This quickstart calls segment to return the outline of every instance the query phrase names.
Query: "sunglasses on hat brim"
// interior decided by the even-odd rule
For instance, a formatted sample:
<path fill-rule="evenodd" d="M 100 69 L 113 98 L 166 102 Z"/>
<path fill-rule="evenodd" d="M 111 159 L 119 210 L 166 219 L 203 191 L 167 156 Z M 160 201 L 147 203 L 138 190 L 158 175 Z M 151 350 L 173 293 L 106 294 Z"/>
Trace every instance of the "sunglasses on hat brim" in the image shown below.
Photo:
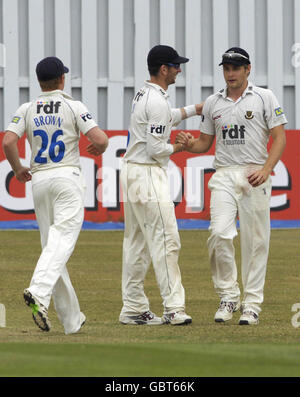
<path fill-rule="evenodd" d="M 227 60 L 231 60 L 242 61 L 246 60 L 248 64 L 250 61 L 248 57 L 239 53 L 224 53 L 222 56 L 222 62 L 226 61 Z"/>

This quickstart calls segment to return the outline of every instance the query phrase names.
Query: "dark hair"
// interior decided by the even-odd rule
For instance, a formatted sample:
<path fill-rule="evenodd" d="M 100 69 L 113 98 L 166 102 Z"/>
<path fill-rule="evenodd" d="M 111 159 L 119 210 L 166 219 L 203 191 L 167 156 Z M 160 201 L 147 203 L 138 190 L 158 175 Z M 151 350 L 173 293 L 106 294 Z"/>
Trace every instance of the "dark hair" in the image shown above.
<path fill-rule="evenodd" d="M 163 65 L 157 65 L 155 66 L 148 66 L 148 69 L 150 76 L 157 76 L 161 66 Z"/>
<path fill-rule="evenodd" d="M 53 90 L 58 89 L 58 87 L 62 80 L 62 76 L 60 76 L 53 79 L 46 81 L 39 81 L 40 87 L 41 85 L 42 90 L 46 91 L 50 91 Z"/>

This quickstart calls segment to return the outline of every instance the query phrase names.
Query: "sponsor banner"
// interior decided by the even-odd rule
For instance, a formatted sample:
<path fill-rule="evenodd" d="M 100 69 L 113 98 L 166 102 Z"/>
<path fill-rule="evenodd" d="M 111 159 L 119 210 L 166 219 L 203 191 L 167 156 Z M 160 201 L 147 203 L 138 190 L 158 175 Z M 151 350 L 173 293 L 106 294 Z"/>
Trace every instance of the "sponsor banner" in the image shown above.
<path fill-rule="evenodd" d="M 86 137 L 82 136 L 80 143 L 81 164 L 87 185 L 85 201 L 85 221 L 92 222 L 123 222 L 123 213 L 122 194 L 119 178 L 122 159 L 126 149 L 127 139 L 127 131 L 106 131 L 109 137 L 109 147 L 102 156 L 96 157 L 89 155 L 86 150 L 89 143 Z M 172 155 L 169 164 L 169 177 L 171 194 L 176 207 L 176 215 L 178 219 L 188 219 L 209 220 L 209 212 L 210 192 L 207 187 L 207 183 L 213 172 L 214 145 L 209 152 L 200 155 L 183 152 Z M 300 156 L 300 130 L 288 130 L 287 135 L 287 146 L 281 159 L 274 170 L 272 177 L 271 220 L 287 220 L 300 219 L 300 208 L 299 204 L 300 190 L 300 177 L 297 167 Z M 0 221 L 23 220 L 35 220 L 31 188 L 31 183 L 22 184 L 16 180 L 10 166 L 3 153 L 2 145 L 3 133 L 0 134 Z M 30 161 L 30 146 L 23 136 L 19 141 L 19 151 L 23 164 L 28 166 Z M 177 131 L 172 131 L 171 142 L 174 142 Z M 191 131 L 197 137 L 200 131 Z M 82 116 L 88 118 L 87 114 Z"/>

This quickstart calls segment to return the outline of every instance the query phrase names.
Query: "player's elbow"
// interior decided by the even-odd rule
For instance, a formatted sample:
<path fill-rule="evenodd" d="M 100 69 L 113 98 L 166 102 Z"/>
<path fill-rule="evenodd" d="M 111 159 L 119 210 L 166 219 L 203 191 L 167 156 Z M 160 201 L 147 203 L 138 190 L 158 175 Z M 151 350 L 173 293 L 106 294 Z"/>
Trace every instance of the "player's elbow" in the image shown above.
<path fill-rule="evenodd" d="M 272 135 L 273 141 L 281 150 L 282 151 L 285 149 L 286 145 L 286 135 L 285 131 L 282 127 L 275 130 L 274 128 Z"/>
<path fill-rule="evenodd" d="M 3 137 L 2 146 L 4 153 L 6 153 L 11 147 L 15 145 L 16 146 L 18 141 L 18 137 L 15 133 L 8 131 L 7 131 Z"/>
<path fill-rule="evenodd" d="M 105 132 L 98 127 L 94 127 L 86 134 L 91 143 L 93 144 L 100 153 L 104 153 L 105 151 L 108 146 L 109 142 L 108 138 Z"/>
<path fill-rule="evenodd" d="M 99 141 L 98 141 L 96 146 L 98 150 L 102 153 L 104 153 L 108 146 L 109 142 L 107 135 L 104 133 L 103 132 L 104 136 L 103 134 L 99 139 Z"/>
<path fill-rule="evenodd" d="M 146 146 L 146 150 L 149 156 L 151 157 L 155 157 L 156 153 L 155 149 L 152 145 L 148 144 Z"/>
<path fill-rule="evenodd" d="M 150 157 L 155 159 L 160 157 L 161 151 L 160 145 L 147 142 L 146 150 L 148 154 Z"/>

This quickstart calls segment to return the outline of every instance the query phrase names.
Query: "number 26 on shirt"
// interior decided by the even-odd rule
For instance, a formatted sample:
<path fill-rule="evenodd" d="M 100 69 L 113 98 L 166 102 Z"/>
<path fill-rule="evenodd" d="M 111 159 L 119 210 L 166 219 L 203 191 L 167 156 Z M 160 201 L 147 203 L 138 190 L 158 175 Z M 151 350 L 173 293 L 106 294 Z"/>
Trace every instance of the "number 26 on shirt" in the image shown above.
<path fill-rule="evenodd" d="M 65 151 L 65 145 L 63 141 L 56 139 L 64 134 L 62 130 L 56 130 L 52 136 L 49 148 L 49 156 L 52 161 L 56 163 L 61 161 L 63 159 Z M 42 141 L 41 147 L 34 160 L 37 163 L 43 164 L 47 163 L 47 157 L 42 157 L 43 153 L 47 150 L 49 142 L 49 138 L 47 132 L 40 129 L 33 132 L 34 137 L 39 136 Z"/>

